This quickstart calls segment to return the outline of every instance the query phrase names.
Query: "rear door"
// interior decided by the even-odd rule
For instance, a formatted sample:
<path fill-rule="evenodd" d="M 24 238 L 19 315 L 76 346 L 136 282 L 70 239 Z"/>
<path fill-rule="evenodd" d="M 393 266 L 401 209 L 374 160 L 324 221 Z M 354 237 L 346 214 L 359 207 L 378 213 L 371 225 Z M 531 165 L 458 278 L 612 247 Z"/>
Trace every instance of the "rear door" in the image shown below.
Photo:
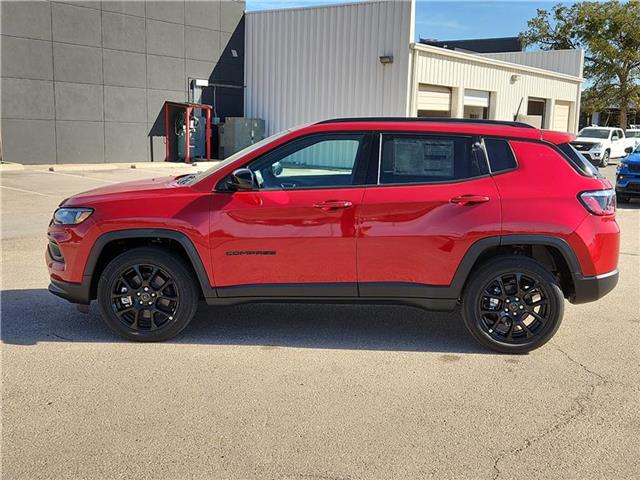
<path fill-rule="evenodd" d="M 215 283 L 220 296 L 357 296 L 356 253 L 356 213 L 363 196 L 364 166 L 370 151 L 370 133 L 343 133 L 315 134 L 297 139 L 266 154 L 246 165 L 256 175 L 257 187 L 254 191 L 221 192 L 215 194 L 212 207 L 210 240 Z"/>
<path fill-rule="evenodd" d="M 483 237 L 500 234 L 500 201 L 495 183 L 490 175 L 480 139 L 465 136 L 416 134 L 412 133 L 382 133 L 377 184 L 366 189 L 359 215 L 360 231 L 358 242 L 358 275 L 360 296 L 409 297 L 427 297 L 435 295 L 432 287 L 446 286 L 450 284 L 463 257 L 472 244 Z"/>

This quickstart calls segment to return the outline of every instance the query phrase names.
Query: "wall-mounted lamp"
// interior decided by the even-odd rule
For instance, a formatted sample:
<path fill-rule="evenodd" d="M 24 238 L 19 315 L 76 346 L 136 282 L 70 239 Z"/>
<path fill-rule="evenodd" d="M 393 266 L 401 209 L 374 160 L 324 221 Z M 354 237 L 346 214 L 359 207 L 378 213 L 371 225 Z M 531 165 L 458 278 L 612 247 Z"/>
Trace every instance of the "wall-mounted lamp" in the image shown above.
<path fill-rule="evenodd" d="M 512 84 L 518 82 L 521 78 L 521 76 L 517 74 L 513 74 L 510 79 Z"/>
<path fill-rule="evenodd" d="M 393 61 L 394 57 L 390 55 L 385 55 L 387 56 L 381 56 L 379 57 L 380 63 L 384 65 L 393 63 Z"/>

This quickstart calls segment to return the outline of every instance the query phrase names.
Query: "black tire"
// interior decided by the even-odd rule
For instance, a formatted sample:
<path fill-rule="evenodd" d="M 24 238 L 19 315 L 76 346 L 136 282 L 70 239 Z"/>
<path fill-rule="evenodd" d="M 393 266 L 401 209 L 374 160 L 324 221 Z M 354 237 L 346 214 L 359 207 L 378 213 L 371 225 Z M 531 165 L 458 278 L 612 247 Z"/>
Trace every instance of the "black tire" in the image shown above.
<path fill-rule="evenodd" d="M 630 202 L 630 198 L 629 196 L 617 194 L 616 196 L 618 204 L 619 203 L 625 203 L 625 204 Z"/>
<path fill-rule="evenodd" d="M 473 337 L 483 345 L 498 352 L 514 354 L 526 353 L 542 346 L 554 336 L 562 321 L 564 309 L 564 296 L 556 278 L 538 262 L 527 257 L 511 255 L 496 258 L 485 263 L 473 272 L 464 290 L 462 309 L 465 325 Z"/>
<path fill-rule="evenodd" d="M 601 159 L 600 166 L 601 167 L 605 167 L 609 165 L 610 155 L 610 154 L 609 150 L 606 150 Z"/>
<path fill-rule="evenodd" d="M 189 324 L 197 310 L 200 290 L 191 272 L 181 259 L 168 250 L 154 247 L 141 247 L 126 251 L 113 259 L 102 272 L 97 288 L 97 299 L 100 312 L 104 321 L 114 332 L 127 339 L 144 342 L 165 341 L 177 335 Z"/>

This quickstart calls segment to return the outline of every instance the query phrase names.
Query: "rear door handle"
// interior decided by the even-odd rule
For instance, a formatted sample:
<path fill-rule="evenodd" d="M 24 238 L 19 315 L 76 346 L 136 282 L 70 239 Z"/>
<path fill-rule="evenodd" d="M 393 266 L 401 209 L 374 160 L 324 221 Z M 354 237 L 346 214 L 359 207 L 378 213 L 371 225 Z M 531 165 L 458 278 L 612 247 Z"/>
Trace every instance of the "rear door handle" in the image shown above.
<path fill-rule="evenodd" d="M 314 204 L 314 207 L 321 209 L 325 211 L 330 211 L 349 208 L 353 206 L 353 204 L 351 201 L 335 200 L 330 200 L 320 203 Z"/>
<path fill-rule="evenodd" d="M 466 194 L 467 195 L 462 195 L 454 197 L 449 200 L 451 204 L 452 203 L 461 205 L 465 206 L 466 205 L 470 205 L 487 202 L 491 199 L 487 196 L 482 195 Z"/>

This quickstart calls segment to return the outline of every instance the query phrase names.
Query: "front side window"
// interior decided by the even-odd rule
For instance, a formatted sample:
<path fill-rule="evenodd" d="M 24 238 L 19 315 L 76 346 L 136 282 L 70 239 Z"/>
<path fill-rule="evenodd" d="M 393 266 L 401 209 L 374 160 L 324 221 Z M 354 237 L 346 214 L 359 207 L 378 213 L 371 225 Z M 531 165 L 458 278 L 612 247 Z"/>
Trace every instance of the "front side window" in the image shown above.
<path fill-rule="evenodd" d="M 402 184 L 447 182 L 477 177 L 488 173 L 488 169 L 481 145 L 478 141 L 468 137 L 456 137 L 403 134 L 383 135 L 382 152 L 379 179 L 379 184 Z"/>
<path fill-rule="evenodd" d="M 254 172 L 259 189 L 299 189 L 336 187 L 353 185 L 357 161 L 364 139 L 364 134 L 329 134 L 306 137 L 292 142 L 271 152 L 249 164 L 248 168 Z"/>

